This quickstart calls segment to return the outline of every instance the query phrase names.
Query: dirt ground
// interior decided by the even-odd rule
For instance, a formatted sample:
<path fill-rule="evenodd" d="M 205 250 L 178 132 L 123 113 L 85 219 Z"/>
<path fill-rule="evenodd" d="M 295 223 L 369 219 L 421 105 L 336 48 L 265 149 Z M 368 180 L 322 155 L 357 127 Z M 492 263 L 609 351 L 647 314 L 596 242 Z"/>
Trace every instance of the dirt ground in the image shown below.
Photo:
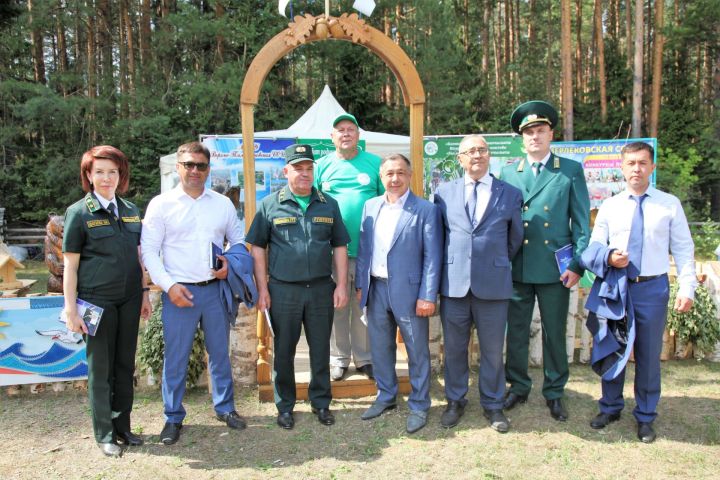
<path fill-rule="evenodd" d="M 534 389 L 528 403 L 508 412 L 513 428 L 504 436 L 491 430 L 482 416 L 475 384 L 471 386 L 468 408 L 459 425 L 453 429 L 440 428 L 439 419 L 444 407 L 441 377 L 434 378 L 432 407 L 428 426 L 412 436 L 405 433 L 407 405 L 402 401 L 398 409 L 374 420 L 362 421 L 359 416 L 373 398 L 334 401 L 337 424 L 329 428 L 318 423 L 306 402 L 296 406 L 296 428 L 286 432 L 275 425 L 275 405 L 257 402 L 257 390 L 242 387 L 235 392 L 238 411 L 249 420 L 245 431 L 230 431 L 214 418 L 208 393 L 198 388 L 189 392 L 185 403 L 188 413 L 180 442 L 172 447 L 159 444 L 159 433 L 163 424 L 161 395 L 156 387 L 142 387 L 137 391 L 133 417 L 133 430 L 146 438 L 145 446 L 129 449 L 120 460 L 103 457 L 93 441 L 86 394 L 69 389 L 58 393 L 49 389 L 35 396 L 25 387 L 17 398 L 0 392 L 0 479 L 74 478 L 165 479 L 287 478 L 292 479 L 412 479 L 589 478 L 718 478 L 720 470 L 720 364 L 690 361 L 664 363 L 663 392 L 656 428 L 659 438 L 654 444 L 644 445 L 636 440 L 636 427 L 632 414 L 632 373 L 628 374 L 627 404 L 621 420 L 602 431 L 593 431 L 587 423 L 596 412 L 596 400 L 600 390 L 598 379 L 587 366 L 573 366 L 566 394 L 570 418 L 565 424 L 552 421 L 538 389 Z M 535 385 L 541 384 L 541 370 L 533 369 Z"/>

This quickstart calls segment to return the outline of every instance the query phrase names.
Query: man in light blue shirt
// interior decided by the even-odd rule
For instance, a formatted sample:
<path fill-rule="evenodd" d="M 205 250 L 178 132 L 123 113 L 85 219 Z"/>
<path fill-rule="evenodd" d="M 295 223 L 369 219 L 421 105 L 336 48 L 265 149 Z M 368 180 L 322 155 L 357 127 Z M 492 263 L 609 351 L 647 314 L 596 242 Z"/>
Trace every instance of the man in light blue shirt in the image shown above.
<path fill-rule="evenodd" d="M 669 299 L 669 283 L 667 274 L 669 267 L 669 254 L 673 255 L 677 269 L 678 293 L 673 307 L 676 311 L 685 312 L 691 309 L 697 283 L 694 265 L 694 247 L 687 221 L 682 207 L 677 197 L 653 188 L 650 184 L 650 178 L 655 168 L 653 147 L 643 142 L 632 142 L 622 149 L 622 170 L 627 183 L 627 189 L 603 203 L 597 215 L 590 243 L 597 242 L 608 247 L 606 259 L 606 274 L 611 268 L 624 269 L 628 279 L 628 296 L 634 313 L 636 334 L 633 346 L 635 361 L 635 392 L 636 406 L 633 413 L 638 423 L 638 438 L 645 443 L 651 443 L 657 438 L 652 424 L 657 415 L 656 409 L 660 396 L 660 355 Z M 601 429 L 620 418 L 620 413 L 624 406 L 623 391 L 625 373 L 624 369 L 616 378 L 602 381 L 602 396 L 599 401 L 600 413 L 589 423 L 593 429 Z"/>

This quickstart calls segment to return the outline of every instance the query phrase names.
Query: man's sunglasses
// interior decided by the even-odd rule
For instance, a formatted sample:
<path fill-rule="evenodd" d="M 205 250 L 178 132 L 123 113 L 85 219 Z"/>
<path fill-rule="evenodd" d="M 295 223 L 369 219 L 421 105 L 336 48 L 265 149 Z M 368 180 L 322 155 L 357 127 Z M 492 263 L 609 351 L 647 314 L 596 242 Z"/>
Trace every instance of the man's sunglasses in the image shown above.
<path fill-rule="evenodd" d="M 209 166 L 209 163 L 184 162 L 177 162 L 181 165 L 187 170 L 197 169 L 199 171 L 203 172 L 207 170 Z"/>

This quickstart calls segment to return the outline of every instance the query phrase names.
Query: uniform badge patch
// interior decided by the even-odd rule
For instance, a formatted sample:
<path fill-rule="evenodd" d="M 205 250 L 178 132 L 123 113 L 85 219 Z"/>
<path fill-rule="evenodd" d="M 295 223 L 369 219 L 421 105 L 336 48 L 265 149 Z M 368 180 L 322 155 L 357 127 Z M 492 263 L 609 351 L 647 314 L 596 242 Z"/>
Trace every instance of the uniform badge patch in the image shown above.
<path fill-rule="evenodd" d="M 278 226 L 283 225 L 296 224 L 297 222 L 297 218 L 295 217 L 282 217 L 278 218 L 274 218 L 273 221 L 273 225 Z"/>
<path fill-rule="evenodd" d="M 335 220 L 331 217 L 324 217 L 318 216 L 312 218 L 312 222 L 315 223 L 333 224 Z"/>
<path fill-rule="evenodd" d="M 128 217 L 122 217 L 122 221 L 128 223 L 139 223 L 140 221 L 140 217 L 138 216 L 132 216 Z"/>
<path fill-rule="evenodd" d="M 99 219 L 95 220 L 88 220 L 86 223 L 88 228 L 93 228 L 101 226 L 107 226 L 111 225 L 109 220 L 107 219 Z"/>

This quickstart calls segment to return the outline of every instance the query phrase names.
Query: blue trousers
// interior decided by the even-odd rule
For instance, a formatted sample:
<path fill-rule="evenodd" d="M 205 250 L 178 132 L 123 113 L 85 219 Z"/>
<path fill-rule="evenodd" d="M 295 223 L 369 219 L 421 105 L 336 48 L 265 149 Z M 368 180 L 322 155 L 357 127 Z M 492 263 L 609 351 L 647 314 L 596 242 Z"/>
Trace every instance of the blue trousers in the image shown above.
<path fill-rule="evenodd" d="M 377 401 L 387 404 L 394 403 L 398 392 L 398 381 L 396 373 L 396 328 L 400 329 L 408 355 L 408 361 L 411 390 L 408 400 L 408 407 L 414 411 L 428 411 L 431 405 L 430 392 L 429 319 L 416 316 L 396 317 L 392 311 L 389 303 L 387 282 L 373 279 L 371 282 L 367 306 L 368 328 L 373 369 L 378 391 Z"/>
<path fill-rule="evenodd" d="M 661 394 L 661 369 L 660 356 L 662 348 L 662 337 L 665 326 L 669 296 L 669 283 L 666 275 L 649 281 L 640 283 L 629 283 L 629 294 L 632 300 L 635 316 L 636 336 L 633 349 L 635 361 L 635 380 L 634 389 L 636 404 L 633 414 L 638 422 L 653 422 L 657 415 L 656 410 Z M 602 396 L 599 402 L 600 411 L 608 414 L 620 412 L 624 407 L 623 391 L 625 379 L 625 369 L 612 381 L 602 381 Z"/>
<path fill-rule="evenodd" d="M 163 293 L 162 299 L 163 303 L 162 319 L 163 325 L 163 336 L 165 344 L 162 390 L 166 420 L 173 423 L 182 423 L 186 413 L 182 403 L 185 389 L 189 358 L 195 333 L 199 325 L 203 329 L 206 349 L 209 357 L 209 370 L 212 386 L 212 400 L 217 414 L 225 414 L 234 410 L 233 384 L 229 354 L 229 339 L 230 325 L 223 310 L 220 295 L 220 281 L 204 286 L 185 285 L 192 292 L 194 306 L 182 308 L 176 306 L 171 302 L 167 293 Z"/>
<path fill-rule="evenodd" d="M 447 400 L 468 403 L 465 399 L 468 389 L 469 374 L 468 357 L 468 346 L 472 324 L 476 327 L 480 349 L 479 378 L 480 403 L 486 409 L 493 410 L 502 409 L 503 399 L 505 391 L 505 374 L 503 362 L 503 347 L 507 320 L 508 300 L 481 300 L 469 293 L 463 298 L 441 297 L 440 309 L 444 342 L 445 364 L 444 369 L 445 393 Z"/>

